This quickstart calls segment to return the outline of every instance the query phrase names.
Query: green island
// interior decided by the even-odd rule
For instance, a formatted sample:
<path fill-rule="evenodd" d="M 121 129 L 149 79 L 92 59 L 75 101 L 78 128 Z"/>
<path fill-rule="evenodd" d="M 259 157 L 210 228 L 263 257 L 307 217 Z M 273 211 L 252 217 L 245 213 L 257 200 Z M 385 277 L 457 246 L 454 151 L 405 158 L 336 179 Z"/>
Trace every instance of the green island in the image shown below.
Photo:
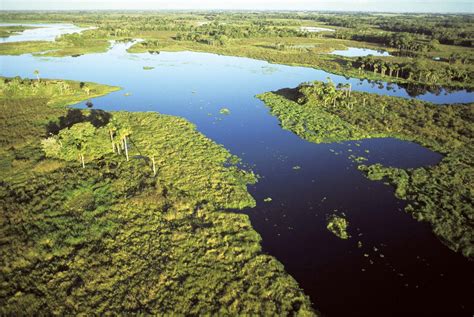
<path fill-rule="evenodd" d="M 225 210 L 256 206 L 247 190 L 246 185 L 257 181 L 252 172 L 241 170 L 235 165 L 239 159 L 195 130 L 194 125 L 181 118 L 154 113 L 107 112 L 93 109 L 83 110 L 70 108 L 66 106 L 120 89 L 92 83 L 39 79 L 33 80 L 17 78 L 0 79 L 1 122 L 8 123 L 1 130 L 1 228 L 0 315 L 13 315 L 20 312 L 28 315 L 43 314 L 197 314 L 236 315 L 244 314 L 316 316 L 308 298 L 275 258 L 262 253 L 259 234 L 252 228 L 248 216 Z"/>
<path fill-rule="evenodd" d="M 417 15 L 392 14 L 388 15 L 373 14 L 327 13 L 307 12 L 303 13 L 241 12 L 190 13 L 182 12 L 152 12 L 145 14 L 135 13 L 93 12 L 45 12 L 39 13 L 17 12 L 1 12 L 2 20 L 8 22 L 24 21 L 41 22 L 58 21 L 96 28 L 76 34 L 63 35 L 55 42 L 42 41 L 0 44 L 0 54 L 6 55 L 30 53 L 48 56 L 75 56 L 83 54 L 105 52 L 110 45 L 110 41 L 129 41 L 133 39 L 144 39 L 128 49 L 133 53 L 171 51 L 194 51 L 255 58 L 275 63 L 313 67 L 337 74 L 376 81 L 381 80 L 406 85 L 414 96 L 427 90 L 438 91 L 440 87 L 474 89 L 474 51 L 472 47 L 474 40 L 474 28 L 470 17 L 461 14 Z M 328 54 L 335 50 L 342 50 L 355 47 L 389 52 L 393 56 L 382 56 L 352 57 Z"/>
<path fill-rule="evenodd" d="M 327 229 L 335 235 L 341 239 L 345 239 L 343 240 L 349 239 L 349 235 L 347 231 L 348 226 L 349 226 L 348 222 L 345 218 L 335 215 L 331 215 L 328 219 L 327 225 Z"/>
<path fill-rule="evenodd" d="M 335 85 L 330 81 L 326 82 L 303 83 L 297 88 L 265 93 L 258 96 L 270 108 L 271 114 L 279 118 L 282 127 L 311 142 L 318 143 L 329 143 L 370 138 L 392 137 L 415 142 L 444 155 L 442 161 L 434 166 L 406 170 L 378 165 L 360 165 L 359 169 L 367 173 L 368 177 L 373 180 L 387 179 L 396 189 L 396 196 L 408 202 L 405 211 L 413 215 L 417 220 L 430 222 L 434 232 L 447 246 L 469 258 L 474 258 L 474 227 L 472 221 L 474 217 L 473 199 L 474 177 L 473 157 L 474 119 L 474 104 L 437 105 L 417 100 L 352 91 L 349 85 Z"/>

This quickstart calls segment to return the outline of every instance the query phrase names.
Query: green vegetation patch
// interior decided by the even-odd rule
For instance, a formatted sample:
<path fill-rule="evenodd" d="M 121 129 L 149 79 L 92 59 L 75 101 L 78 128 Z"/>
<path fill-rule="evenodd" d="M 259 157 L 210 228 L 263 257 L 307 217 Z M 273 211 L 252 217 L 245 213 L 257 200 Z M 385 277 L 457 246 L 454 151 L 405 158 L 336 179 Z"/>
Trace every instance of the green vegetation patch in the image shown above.
<path fill-rule="evenodd" d="M 238 159 L 197 131 L 194 125 L 181 118 L 152 113 L 105 112 L 97 110 L 65 109 L 64 105 L 74 101 L 85 100 L 93 93 L 112 91 L 117 88 L 86 83 L 91 89 L 88 94 L 80 83 L 57 81 L 3 80 L 2 102 L 5 109 L 24 104 L 23 120 L 13 111 L 7 111 L 3 120 L 13 122 L 3 129 L 4 137 L 2 144 L 3 157 L 11 157 L 5 169 L 0 190 L 1 215 L 0 280 L 0 315 L 19 314 L 137 314 L 294 315 L 311 316 L 315 315 L 308 298 L 275 258 L 262 254 L 259 235 L 253 230 L 248 216 L 225 211 L 230 208 L 252 207 L 256 204 L 245 186 L 256 181 L 253 173 L 237 168 Z M 63 96 L 58 90 L 61 83 L 68 83 L 69 93 Z"/>
<path fill-rule="evenodd" d="M 230 109 L 226 108 L 221 108 L 219 111 L 220 114 L 225 115 L 229 115 L 231 113 Z"/>
<path fill-rule="evenodd" d="M 331 215 L 328 220 L 327 225 L 327 229 L 330 231 L 335 235 L 341 239 L 347 239 L 350 237 L 347 231 L 347 229 L 349 225 L 348 221 L 344 218 L 339 216 L 333 215 Z"/>

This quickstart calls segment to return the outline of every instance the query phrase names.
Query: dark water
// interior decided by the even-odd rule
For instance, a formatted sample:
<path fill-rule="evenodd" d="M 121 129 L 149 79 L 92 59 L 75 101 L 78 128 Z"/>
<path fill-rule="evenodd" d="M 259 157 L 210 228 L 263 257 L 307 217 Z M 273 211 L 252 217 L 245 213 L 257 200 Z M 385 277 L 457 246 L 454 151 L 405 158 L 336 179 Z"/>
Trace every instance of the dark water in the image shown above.
<path fill-rule="evenodd" d="M 390 91 L 367 82 L 333 75 L 315 69 L 274 65 L 256 60 L 199 53 L 126 54 L 126 44 L 119 44 L 107 53 L 87 55 L 76 58 L 36 58 L 29 55 L 0 57 L 1 76 L 33 76 L 33 70 L 39 69 L 43 77 L 91 81 L 121 86 L 123 90 L 93 100 L 95 107 L 106 110 L 155 111 L 184 117 L 196 124 L 201 132 L 243 159 L 244 163 L 261 176 L 260 182 L 248 188 L 257 201 L 258 207 L 243 211 L 250 216 L 253 226 L 262 235 L 264 251 L 273 255 L 284 264 L 287 270 L 300 284 L 319 310 L 329 316 L 347 315 L 383 316 L 392 314 L 431 315 L 447 312 L 451 316 L 463 313 L 469 317 L 474 310 L 472 299 L 474 276 L 472 263 L 445 247 L 432 233 L 428 225 L 415 221 L 403 211 L 404 203 L 395 198 L 392 188 L 381 183 L 367 180 L 348 157 L 353 154 L 367 157 L 370 163 L 380 162 L 390 166 L 413 167 L 435 164 L 443 157 L 416 144 L 394 139 L 376 139 L 336 144 L 312 144 L 281 128 L 277 119 L 271 116 L 264 104 L 254 97 L 258 93 L 297 85 L 303 81 L 332 79 L 336 83 L 351 82 L 355 90 L 407 97 L 406 90 L 396 87 Z M 351 240 L 340 240 L 326 229 L 326 217 L 333 213 L 344 214 L 350 223 Z M 442 95 L 426 94 L 419 98 L 440 103 L 474 101 L 474 94 L 462 91 Z M 220 115 L 219 110 L 224 107 L 230 109 L 230 115 Z M 143 70 L 143 66 L 155 66 L 154 70 Z M 271 196 L 272 202 L 262 201 Z"/>

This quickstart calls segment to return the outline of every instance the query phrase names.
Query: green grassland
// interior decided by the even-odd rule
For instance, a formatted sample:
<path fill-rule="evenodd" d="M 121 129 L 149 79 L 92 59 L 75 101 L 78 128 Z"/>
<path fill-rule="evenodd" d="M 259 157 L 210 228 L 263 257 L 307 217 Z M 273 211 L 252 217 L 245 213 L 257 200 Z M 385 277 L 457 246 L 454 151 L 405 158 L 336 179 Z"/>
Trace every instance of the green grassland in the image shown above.
<path fill-rule="evenodd" d="M 286 89 L 257 96 L 266 103 L 272 114 L 279 118 L 282 127 L 293 132 L 307 140 L 316 143 L 327 143 L 378 137 L 392 137 L 415 142 L 446 155 L 444 159 L 436 166 L 404 170 L 377 165 L 371 166 L 360 165 L 359 168 L 366 173 L 370 179 L 379 180 L 386 179 L 396 187 L 396 195 L 401 199 L 407 200 L 408 204 L 405 210 L 421 221 L 428 221 L 432 226 L 434 231 L 446 245 L 470 258 L 474 257 L 474 233 L 473 182 L 474 170 L 473 166 L 474 104 L 435 105 L 426 102 L 359 92 L 350 92 L 349 87 L 336 87 L 331 83 L 314 82 L 302 85 L 295 89 Z"/>
<path fill-rule="evenodd" d="M 253 173 L 237 168 L 238 159 L 197 131 L 194 125 L 180 118 L 154 113 L 105 112 L 93 109 L 86 110 L 70 109 L 66 105 L 107 93 L 119 88 L 87 83 L 51 80 L 3 79 L 0 85 L 2 135 L 1 140 L 2 156 L 0 278 L 0 315 L 28 314 L 145 314 L 290 315 L 311 316 L 316 314 L 295 280 L 287 274 L 280 262 L 261 252 L 260 237 L 252 228 L 248 216 L 224 210 L 256 206 L 245 185 L 257 181 Z"/>

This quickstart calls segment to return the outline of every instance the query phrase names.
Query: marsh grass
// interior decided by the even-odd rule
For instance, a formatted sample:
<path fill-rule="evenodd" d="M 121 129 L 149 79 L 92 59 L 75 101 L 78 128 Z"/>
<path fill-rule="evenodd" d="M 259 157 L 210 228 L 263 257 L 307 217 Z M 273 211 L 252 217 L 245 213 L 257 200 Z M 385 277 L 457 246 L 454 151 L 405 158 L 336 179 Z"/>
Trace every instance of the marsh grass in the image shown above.
<path fill-rule="evenodd" d="M 236 157 L 198 132 L 194 125 L 181 118 L 154 113 L 114 112 L 105 117 L 118 128 L 114 133 L 117 147 L 111 148 L 110 124 L 93 125 L 90 119 L 93 110 L 76 110 L 70 115 L 64 105 L 90 98 L 80 83 L 42 80 L 39 89 L 32 80 L 3 79 L 2 94 L 2 122 L 9 122 L 2 132 L 2 185 L 0 189 L 1 216 L 0 279 L 0 315 L 70 314 L 233 315 L 289 315 L 312 316 L 316 314 L 308 298 L 275 258 L 262 253 L 258 234 L 252 227 L 248 216 L 225 211 L 230 208 L 239 209 L 256 205 L 246 186 L 257 180 L 252 172 L 239 169 Z M 85 168 L 72 152 L 78 150 L 61 138 L 84 125 L 93 132 L 81 149 L 85 158 Z M 130 160 L 116 150 L 126 127 Z M 104 94 L 118 88 L 86 83 L 94 95 Z M 54 151 L 41 149 L 41 140 L 58 143 Z M 69 93 L 58 98 L 57 85 L 68 83 Z M 53 134 L 45 135 L 47 123 L 55 128 Z M 152 170 L 151 157 L 156 165 L 156 175 Z"/>

